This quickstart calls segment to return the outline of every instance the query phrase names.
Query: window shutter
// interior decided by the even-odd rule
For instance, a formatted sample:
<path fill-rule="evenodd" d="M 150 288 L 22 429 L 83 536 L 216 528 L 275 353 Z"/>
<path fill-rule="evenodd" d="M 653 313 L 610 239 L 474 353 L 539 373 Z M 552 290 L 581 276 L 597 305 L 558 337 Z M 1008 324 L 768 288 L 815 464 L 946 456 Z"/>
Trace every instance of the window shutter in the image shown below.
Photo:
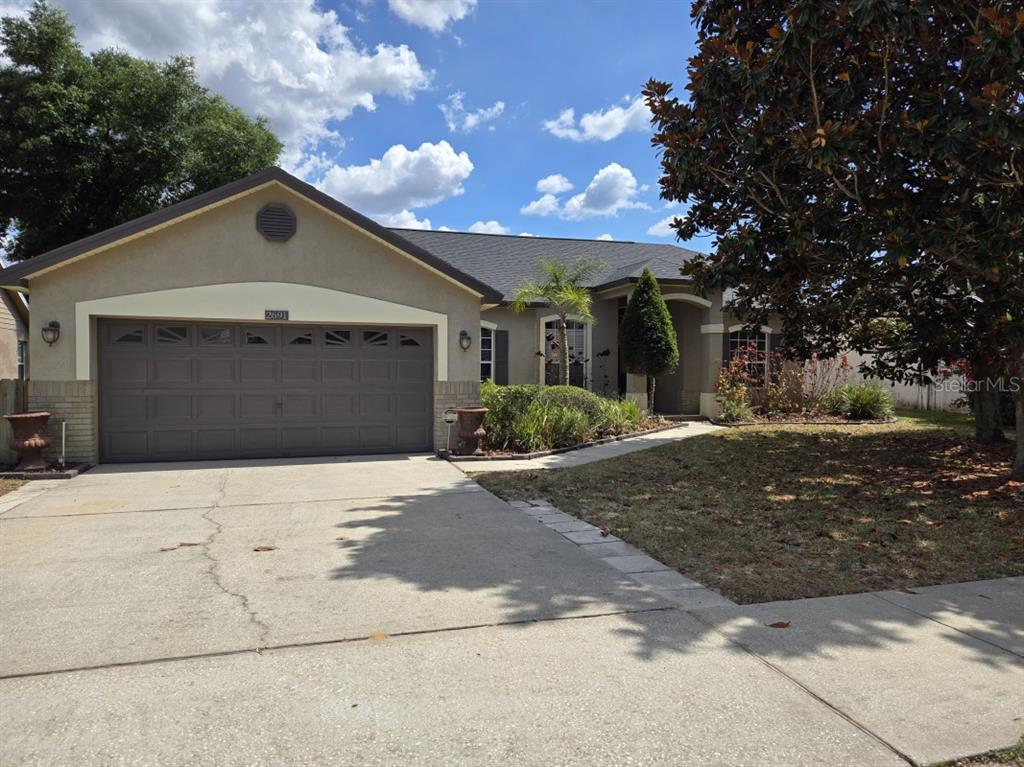
<path fill-rule="evenodd" d="M 782 344 L 782 338 L 781 333 L 773 332 L 769 336 L 769 353 L 776 353 Z"/>
<path fill-rule="evenodd" d="M 730 332 L 723 332 L 722 337 L 722 356 L 721 367 L 728 367 L 730 360 L 730 347 L 729 349 L 730 336 Z"/>
<path fill-rule="evenodd" d="M 500 385 L 508 385 L 508 330 L 494 330 L 493 366 L 494 382 Z"/>

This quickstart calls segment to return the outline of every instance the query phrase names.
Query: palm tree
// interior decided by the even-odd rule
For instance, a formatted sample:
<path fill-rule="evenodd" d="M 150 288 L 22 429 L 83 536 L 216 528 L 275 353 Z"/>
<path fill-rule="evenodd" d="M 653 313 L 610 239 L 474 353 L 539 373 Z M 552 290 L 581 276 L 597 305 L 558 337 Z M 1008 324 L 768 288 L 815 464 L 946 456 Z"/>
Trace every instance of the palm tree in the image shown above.
<path fill-rule="evenodd" d="M 559 383 L 566 386 L 569 382 L 569 367 L 567 333 L 567 321 L 572 315 L 586 321 L 593 321 L 590 291 L 582 285 L 603 268 L 600 262 L 581 259 L 571 265 L 556 261 L 544 259 L 536 264 L 543 277 L 540 281 L 527 280 L 515 291 L 510 307 L 515 313 L 520 313 L 535 302 L 546 302 L 558 315 L 559 337 Z"/>

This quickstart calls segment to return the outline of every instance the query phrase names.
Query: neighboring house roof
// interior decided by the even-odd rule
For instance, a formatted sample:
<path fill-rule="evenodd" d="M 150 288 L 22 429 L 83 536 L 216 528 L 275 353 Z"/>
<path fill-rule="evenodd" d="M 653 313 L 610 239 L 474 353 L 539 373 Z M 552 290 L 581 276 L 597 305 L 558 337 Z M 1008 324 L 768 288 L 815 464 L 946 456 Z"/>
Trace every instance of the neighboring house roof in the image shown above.
<path fill-rule="evenodd" d="M 538 262 L 543 259 L 554 260 L 570 264 L 581 259 L 595 260 L 604 265 L 588 286 L 595 289 L 635 281 L 647 267 L 661 281 L 685 281 L 679 270 L 684 262 L 700 254 L 669 244 L 664 244 L 484 234 L 427 230 L 393 229 L 398 233 L 461 270 L 474 275 L 502 293 L 504 300 L 508 300 L 524 280 L 539 277 Z"/>
<path fill-rule="evenodd" d="M 146 231 L 272 182 L 277 182 L 314 203 L 345 219 L 415 259 L 482 295 L 488 302 L 500 298 L 491 286 L 408 240 L 400 234 L 381 225 L 279 168 L 272 167 L 188 199 L 10 266 L 0 272 L 0 287 L 16 288 L 24 285 L 22 281 L 127 238 L 138 236 Z"/>

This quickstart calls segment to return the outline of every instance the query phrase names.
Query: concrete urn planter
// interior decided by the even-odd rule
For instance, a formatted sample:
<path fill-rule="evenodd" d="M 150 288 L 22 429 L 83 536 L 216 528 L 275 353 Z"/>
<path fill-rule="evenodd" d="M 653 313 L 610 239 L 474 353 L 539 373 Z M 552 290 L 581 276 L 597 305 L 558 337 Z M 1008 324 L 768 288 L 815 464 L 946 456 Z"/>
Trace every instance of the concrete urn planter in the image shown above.
<path fill-rule="evenodd" d="M 459 454 L 483 455 L 483 451 L 480 447 L 480 441 L 487 435 L 482 424 L 488 408 L 480 406 L 475 407 L 460 407 L 456 408 L 458 420 Z"/>
<path fill-rule="evenodd" d="M 52 413 L 45 411 L 32 412 L 6 415 L 5 418 L 11 423 L 13 435 L 10 447 L 21 454 L 21 460 L 15 471 L 34 471 L 47 469 L 48 465 L 41 455 L 42 450 L 50 445 L 50 441 L 46 434 L 47 423 Z"/>

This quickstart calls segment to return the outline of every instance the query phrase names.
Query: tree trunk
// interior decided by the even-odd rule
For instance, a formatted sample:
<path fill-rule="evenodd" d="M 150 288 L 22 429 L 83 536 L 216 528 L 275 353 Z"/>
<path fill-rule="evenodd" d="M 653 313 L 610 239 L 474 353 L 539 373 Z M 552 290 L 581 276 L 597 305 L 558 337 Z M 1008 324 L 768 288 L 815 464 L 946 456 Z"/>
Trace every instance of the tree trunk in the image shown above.
<path fill-rule="evenodd" d="M 648 411 L 653 415 L 655 411 L 654 403 L 656 380 L 654 376 L 647 376 L 648 388 Z"/>
<path fill-rule="evenodd" d="M 567 325 L 566 318 L 563 314 L 559 319 L 559 380 L 561 385 L 568 385 L 570 380 L 569 375 L 569 361 L 567 339 Z"/>
<path fill-rule="evenodd" d="M 1015 374 L 1010 377 L 1010 383 L 1013 388 L 1013 392 L 1015 407 L 1015 430 L 1016 452 L 1011 475 L 1012 479 L 1024 482 L 1024 349 L 1017 351 L 1015 363 L 1016 370 L 1010 372 Z"/>
<path fill-rule="evenodd" d="M 1000 376 L 1001 371 L 998 365 L 988 361 L 980 362 L 971 360 L 971 367 L 976 388 L 974 396 L 975 440 L 980 443 L 987 444 L 997 443 L 1005 441 L 1005 436 L 1001 422 L 1000 391 L 996 383 Z"/>

